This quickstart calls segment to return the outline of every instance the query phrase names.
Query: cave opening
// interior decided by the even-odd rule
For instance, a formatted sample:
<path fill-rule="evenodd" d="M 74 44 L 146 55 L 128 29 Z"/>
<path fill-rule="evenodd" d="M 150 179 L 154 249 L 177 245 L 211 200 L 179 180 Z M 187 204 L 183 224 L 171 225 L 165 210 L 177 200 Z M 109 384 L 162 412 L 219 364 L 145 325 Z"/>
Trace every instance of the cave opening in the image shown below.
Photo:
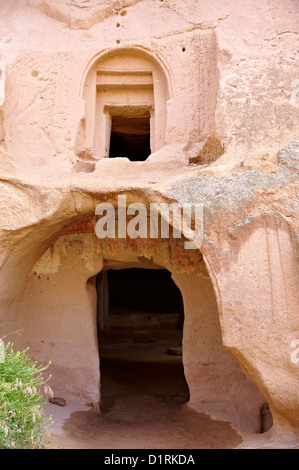
<path fill-rule="evenodd" d="M 113 158 L 120 157 L 127 158 L 131 161 L 145 161 L 151 153 L 150 142 L 150 116 L 148 112 L 144 115 L 130 116 L 130 117 L 119 115 L 121 116 L 112 116 L 110 141 L 109 152 L 109 158 Z"/>
<path fill-rule="evenodd" d="M 165 269 L 153 269 L 125 268 L 123 269 L 109 269 L 98 274 L 96 282 L 97 288 L 97 320 L 99 345 L 101 383 L 101 411 L 109 410 L 117 400 L 120 394 L 128 399 L 133 397 L 150 396 L 160 400 L 165 400 L 179 404 L 187 402 L 189 398 L 189 392 L 184 373 L 182 350 L 182 341 L 184 318 L 183 298 L 179 289 L 171 278 L 171 273 Z"/>

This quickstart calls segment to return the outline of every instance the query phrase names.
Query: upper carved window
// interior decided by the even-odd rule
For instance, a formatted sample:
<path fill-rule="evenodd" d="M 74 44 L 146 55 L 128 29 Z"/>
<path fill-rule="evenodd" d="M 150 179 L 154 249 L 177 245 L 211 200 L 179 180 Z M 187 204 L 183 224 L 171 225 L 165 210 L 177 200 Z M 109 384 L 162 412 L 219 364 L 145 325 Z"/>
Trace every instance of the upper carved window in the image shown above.
<path fill-rule="evenodd" d="M 144 161 L 152 153 L 158 150 L 163 146 L 165 141 L 166 116 L 166 104 L 168 97 L 167 82 L 163 71 L 159 64 L 149 55 L 138 50 L 125 50 L 109 53 L 94 63 L 86 78 L 84 90 L 84 98 L 86 103 L 85 118 L 85 132 L 81 134 L 81 141 L 83 135 L 85 151 L 93 159 L 125 157 L 132 161 Z"/>

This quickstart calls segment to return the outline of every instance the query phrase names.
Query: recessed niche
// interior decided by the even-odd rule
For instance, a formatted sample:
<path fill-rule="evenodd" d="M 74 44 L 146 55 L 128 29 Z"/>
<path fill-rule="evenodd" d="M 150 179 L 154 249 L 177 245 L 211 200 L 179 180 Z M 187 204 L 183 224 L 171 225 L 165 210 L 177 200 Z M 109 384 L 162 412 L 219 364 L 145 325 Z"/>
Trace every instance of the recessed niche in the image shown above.
<path fill-rule="evenodd" d="M 86 98 L 87 106 L 87 116 L 88 136 L 93 130 L 93 140 L 91 144 L 94 159 L 124 157 L 132 161 L 145 161 L 149 155 L 163 146 L 165 139 L 166 113 L 166 104 L 168 97 L 166 80 L 164 74 L 154 59 L 147 55 L 133 50 L 128 51 L 124 50 L 118 54 L 115 50 L 96 63 L 89 78 Z M 94 92 L 92 92 L 91 86 L 94 86 Z"/>

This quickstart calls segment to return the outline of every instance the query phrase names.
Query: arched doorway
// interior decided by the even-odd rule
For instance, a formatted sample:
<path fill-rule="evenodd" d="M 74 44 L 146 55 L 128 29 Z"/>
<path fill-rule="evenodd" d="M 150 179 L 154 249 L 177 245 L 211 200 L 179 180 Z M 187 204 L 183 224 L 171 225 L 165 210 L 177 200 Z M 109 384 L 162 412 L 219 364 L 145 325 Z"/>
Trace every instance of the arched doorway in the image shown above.
<path fill-rule="evenodd" d="M 182 239 L 104 239 L 100 241 L 94 235 L 95 220 L 89 216 L 59 236 L 34 266 L 22 298 L 22 305 L 16 326 L 25 330 L 21 340 L 28 344 L 36 360 L 51 361 L 52 384 L 57 396 L 78 398 L 85 403 L 98 403 L 100 399 L 100 384 L 99 353 L 97 333 L 97 300 L 96 277 L 99 272 L 132 268 L 146 269 L 156 267 L 169 271 L 182 296 L 184 305 L 183 370 L 189 392 L 188 405 L 198 411 L 205 411 L 220 419 L 232 422 L 238 427 L 255 432 L 260 430 L 260 406 L 264 401 L 253 384 L 248 379 L 238 363 L 226 350 L 223 344 L 217 303 L 213 285 L 203 257 L 199 250 L 184 250 Z M 168 359 L 173 357 L 165 354 Z"/>
<path fill-rule="evenodd" d="M 101 387 L 101 411 L 109 410 L 115 401 L 138 396 L 166 400 L 173 405 L 185 403 L 189 401 L 189 389 L 185 378 L 182 357 L 182 342 L 184 315 L 182 294 L 171 277 L 171 273 L 167 270 L 155 266 L 151 269 L 129 268 L 124 264 L 122 269 L 102 271 L 96 278 L 97 291 L 97 317 L 99 345 Z"/>
<path fill-rule="evenodd" d="M 135 47 L 114 50 L 100 54 L 92 59 L 88 66 L 83 82 L 82 97 L 85 103 L 85 119 L 80 122 L 77 136 L 75 153 L 79 158 L 77 171 L 94 171 L 95 162 L 103 158 L 118 158 L 125 157 L 132 161 L 145 161 L 152 153 L 156 152 L 166 144 L 167 102 L 171 95 L 171 80 L 164 64 L 150 53 L 141 48 Z"/>

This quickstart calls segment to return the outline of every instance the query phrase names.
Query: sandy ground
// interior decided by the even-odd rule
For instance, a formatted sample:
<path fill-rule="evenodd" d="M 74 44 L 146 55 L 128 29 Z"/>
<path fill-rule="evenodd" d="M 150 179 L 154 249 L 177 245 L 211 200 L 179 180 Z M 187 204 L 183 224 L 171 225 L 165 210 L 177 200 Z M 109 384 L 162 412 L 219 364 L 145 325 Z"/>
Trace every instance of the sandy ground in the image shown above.
<path fill-rule="evenodd" d="M 53 416 L 54 424 L 50 427 L 49 447 L 53 449 L 225 449 L 234 448 L 242 443 L 242 438 L 234 431 L 229 423 L 213 420 L 206 415 L 190 409 L 187 404 L 189 393 L 184 377 L 181 356 L 174 356 L 166 354 L 168 343 L 148 344 L 110 344 L 101 346 L 101 398 L 100 413 L 69 399 L 64 408 L 48 403 L 45 411 Z"/>

